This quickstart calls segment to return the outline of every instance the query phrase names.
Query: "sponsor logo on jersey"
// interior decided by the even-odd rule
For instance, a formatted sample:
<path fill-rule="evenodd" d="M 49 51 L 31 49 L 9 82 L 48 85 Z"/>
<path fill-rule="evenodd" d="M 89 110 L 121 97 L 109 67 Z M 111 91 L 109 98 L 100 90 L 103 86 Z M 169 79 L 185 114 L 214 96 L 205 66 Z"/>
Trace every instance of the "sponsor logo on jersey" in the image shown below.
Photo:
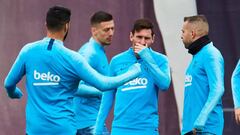
<path fill-rule="evenodd" d="M 192 76 L 188 74 L 185 76 L 185 87 L 191 86 L 192 84 Z"/>
<path fill-rule="evenodd" d="M 34 74 L 33 75 L 35 80 L 40 82 L 34 82 L 33 85 L 36 86 L 45 86 L 54 85 L 58 85 L 61 79 L 58 75 L 51 74 L 51 72 L 43 73 L 41 73 L 36 70 L 34 70 Z"/>
<path fill-rule="evenodd" d="M 123 90 L 121 91 L 125 91 L 139 89 L 143 89 L 147 87 L 148 81 L 146 78 L 137 78 L 135 79 L 130 81 L 124 84 L 124 86 L 129 86 L 121 89 Z"/>

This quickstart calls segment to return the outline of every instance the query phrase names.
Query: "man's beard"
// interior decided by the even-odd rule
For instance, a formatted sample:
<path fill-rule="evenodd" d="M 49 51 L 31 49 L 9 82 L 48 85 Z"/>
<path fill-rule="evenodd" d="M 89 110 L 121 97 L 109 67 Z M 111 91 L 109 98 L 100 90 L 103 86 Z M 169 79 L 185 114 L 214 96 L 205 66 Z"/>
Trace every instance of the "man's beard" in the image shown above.
<path fill-rule="evenodd" d="M 68 29 L 63 39 L 64 42 L 65 40 L 66 39 L 68 34 L 68 33 Z"/>

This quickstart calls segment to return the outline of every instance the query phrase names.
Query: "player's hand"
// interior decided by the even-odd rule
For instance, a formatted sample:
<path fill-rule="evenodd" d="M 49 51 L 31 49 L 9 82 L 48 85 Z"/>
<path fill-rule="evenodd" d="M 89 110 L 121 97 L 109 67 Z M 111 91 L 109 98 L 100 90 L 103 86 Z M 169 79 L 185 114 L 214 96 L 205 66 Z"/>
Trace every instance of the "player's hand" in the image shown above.
<path fill-rule="evenodd" d="M 134 46 L 133 51 L 134 49 L 134 53 L 138 54 L 140 51 L 148 47 L 148 45 L 147 44 L 143 45 L 139 43 L 136 43 Z"/>
<path fill-rule="evenodd" d="M 235 111 L 235 117 L 236 123 L 240 125 L 240 108 L 235 108 L 234 113 Z"/>
<path fill-rule="evenodd" d="M 193 134 L 191 135 L 197 135 L 197 130 L 194 128 L 192 132 Z"/>
<path fill-rule="evenodd" d="M 23 95 L 22 91 L 17 87 L 16 87 L 14 91 L 10 93 L 8 93 L 8 96 L 13 99 L 20 99 Z"/>

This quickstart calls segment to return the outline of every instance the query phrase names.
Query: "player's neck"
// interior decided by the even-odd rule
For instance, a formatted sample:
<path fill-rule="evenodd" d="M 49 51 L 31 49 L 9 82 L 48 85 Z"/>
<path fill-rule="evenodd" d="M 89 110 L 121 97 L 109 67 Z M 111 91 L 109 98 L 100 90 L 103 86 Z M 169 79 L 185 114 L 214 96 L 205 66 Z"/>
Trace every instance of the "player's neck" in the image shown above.
<path fill-rule="evenodd" d="M 64 36 L 63 36 L 62 32 L 52 32 L 48 31 L 47 33 L 47 37 L 58 40 L 63 41 Z"/>

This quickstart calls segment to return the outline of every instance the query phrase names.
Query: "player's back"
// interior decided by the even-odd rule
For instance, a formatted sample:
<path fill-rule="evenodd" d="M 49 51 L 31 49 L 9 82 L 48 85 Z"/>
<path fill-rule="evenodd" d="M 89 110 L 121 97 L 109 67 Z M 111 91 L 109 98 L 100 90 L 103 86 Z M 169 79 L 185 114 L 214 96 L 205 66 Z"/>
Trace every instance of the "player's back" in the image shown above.
<path fill-rule="evenodd" d="M 49 38 L 44 38 L 44 39 L 27 45 L 23 48 L 23 52 L 26 52 L 24 61 L 26 72 L 26 84 L 28 95 L 28 99 L 26 108 L 27 126 L 27 133 L 30 134 L 46 133 L 59 134 L 69 134 L 74 133 L 75 129 L 74 121 L 73 116 L 72 104 L 73 94 L 78 86 L 79 80 L 78 76 L 74 72 L 73 64 L 68 60 L 73 58 L 73 52 L 63 46 L 63 42 L 58 40 L 54 40 Z"/>

